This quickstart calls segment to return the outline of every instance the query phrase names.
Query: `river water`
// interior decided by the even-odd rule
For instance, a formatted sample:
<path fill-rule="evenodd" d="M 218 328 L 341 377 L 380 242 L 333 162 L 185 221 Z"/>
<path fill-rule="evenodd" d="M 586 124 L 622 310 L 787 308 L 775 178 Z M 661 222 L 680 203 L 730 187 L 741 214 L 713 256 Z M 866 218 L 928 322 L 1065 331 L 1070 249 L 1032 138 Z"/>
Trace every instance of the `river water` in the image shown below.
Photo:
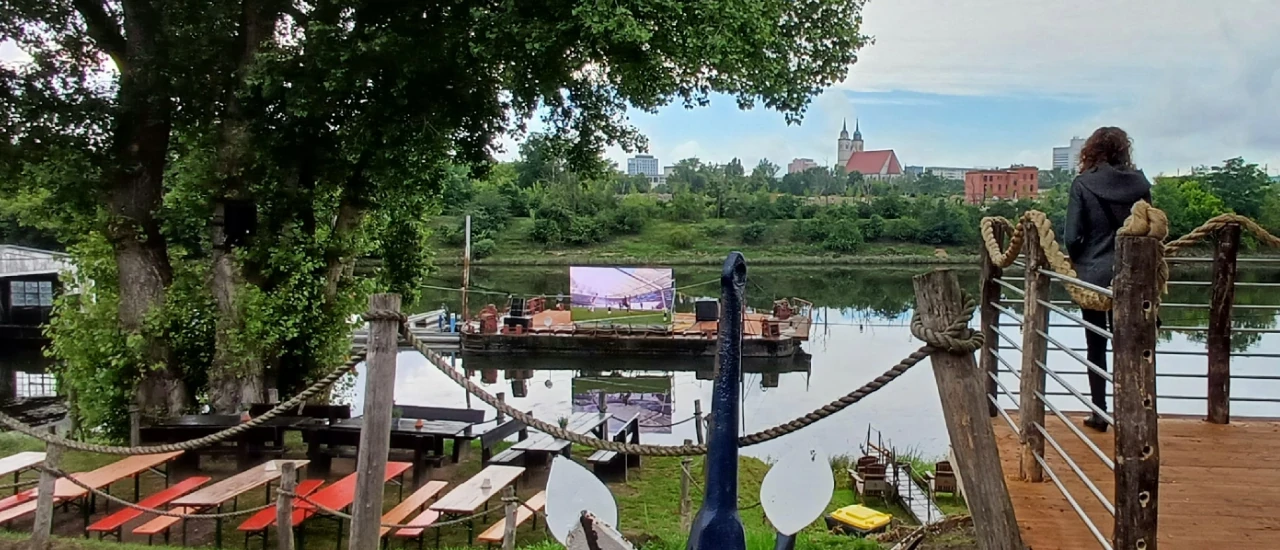
<path fill-rule="evenodd" d="M 750 268 L 747 296 L 749 306 L 767 310 L 774 299 L 793 296 L 813 301 L 816 310 L 811 340 L 804 344 L 810 361 L 782 365 L 746 366 L 742 391 L 742 413 L 739 423 L 746 434 L 799 417 L 875 378 L 919 346 L 908 333 L 914 298 L 910 277 L 930 268 L 879 266 L 863 268 Z M 607 385 L 611 411 L 641 411 L 643 423 L 658 426 L 690 418 L 696 399 L 709 412 L 712 386 L 707 363 L 683 358 L 646 362 L 620 361 L 612 358 L 565 360 L 511 357 L 498 360 L 473 361 L 474 379 L 492 393 L 503 392 L 510 403 L 549 422 L 590 406 L 591 392 Z M 830 454 L 856 453 L 870 431 L 900 451 L 911 450 L 930 458 L 946 454 L 948 441 L 932 372 L 927 360 L 859 403 L 834 416 L 794 434 L 743 451 L 758 457 L 775 457 L 794 444 L 817 444 Z M 1159 345 L 1158 373 L 1158 388 L 1160 413 L 1205 414 L 1205 378 L 1184 378 L 1177 375 L 1204 375 L 1206 358 L 1162 353 L 1204 351 L 1204 333 L 1164 332 Z M 486 303 L 504 304 L 506 292 L 518 295 L 567 293 L 568 268 L 495 268 L 474 269 L 472 285 L 495 293 L 470 297 L 472 311 Z M 403 351 L 397 367 L 396 403 L 462 407 L 468 404 L 465 392 L 413 351 Z M 1271 376 L 1280 353 L 1280 336 L 1264 332 L 1236 333 L 1233 344 L 1237 352 L 1271 354 L 1276 357 L 1234 357 L 1233 374 Z M 1235 326 L 1262 332 L 1275 326 L 1280 310 L 1263 306 L 1280 304 L 1280 287 L 1239 287 L 1235 303 L 1256 306 L 1235 311 Z M 1280 404 L 1246 400 L 1280 395 L 1280 380 L 1235 380 L 1232 390 L 1236 416 L 1280 416 Z M 695 437 L 692 422 L 668 428 L 656 427 L 642 433 L 643 443 L 676 444 Z M 1207 326 L 1207 308 L 1167 308 L 1160 313 L 1165 326 Z M 1166 303 L 1203 304 L 1209 300 L 1207 286 L 1173 286 Z M 416 309 L 460 308 L 460 299 L 456 291 L 429 290 Z M 676 268 L 677 287 L 717 280 L 718 269 Z M 718 282 L 681 290 L 678 310 L 692 310 L 692 299 L 718 297 Z M 1054 326 L 1049 334 L 1066 346 L 1084 348 L 1083 328 Z M 1242 270 L 1241 282 L 1280 283 L 1280 270 Z M 1081 372 L 1085 369 L 1065 352 L 1050 352 L 1050 364 L 1057 371 Z M 1205 267 L 1174 270 L 1174 280 L 1207 280 L 1210 272 Z M 962 286 L 977 295 L 978 271 L 956 268 Z M 1052 396 L 1054 403 L 1064 410 L 1086 410 L 1073 396 Z M 1085 393 L 1089 389 L 1084 374 L 1065 374 L 1064 381 Z M 1017 367 L 1020 355 L 1002 342 L 1002 356 Z M 443 277 L 432 284 L 456 289 L 459 277 Z M 362 405 L 358 383 L 343 398 Z M 1019 382 L 1006 372 L 1000 380 L 1014 392 Z M 1022 342 L 1017 326 L 1005 328 L 1017 343 Z M 621 394 L 639 395 L 638 402 L 622 403 Z M 1048 391 L 1063 392 L 1062 386 L 1049 379 Z M 1015 401 L 1003 396 L 1002 405 L 1016 409 Z M 1069 321 L 1055 314 L 1050 323 L 1065 324 Z M 1053 299 L 1067 299 L 1059 287 Z M 471 406 L 489 409 L 474 398 Z"/>

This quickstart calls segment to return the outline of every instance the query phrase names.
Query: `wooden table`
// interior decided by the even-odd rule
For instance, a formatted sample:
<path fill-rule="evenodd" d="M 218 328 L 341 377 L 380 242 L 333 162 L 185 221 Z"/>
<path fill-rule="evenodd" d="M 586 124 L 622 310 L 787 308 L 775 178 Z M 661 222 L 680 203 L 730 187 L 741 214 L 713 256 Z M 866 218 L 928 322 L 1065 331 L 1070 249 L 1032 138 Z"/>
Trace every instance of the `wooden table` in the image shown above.
<path fill-rule="evenodd" d="M 223 505 L 229 500 L 233 500 L 234 510 L 238 496 L 263 486 L 267 488 L 267 501 L 270 501 L 270 483 L 281 477 L 281 463 L 292 462 L 299 471 L 310 462 L 306 460 L 271 460 L 228 478 L 173 500 L 170 506 L 200 509 L 215 508 L 220 512 Z M 220 548 L 222 543 L 221 528 L 222 520 L 218 518 L 215 522 L 216 547 Z"/>
<path fill-rule="evenodd" d="M 455 488 L 427 508 L 448 516 L 465 516 L 474 514 L 482 505 L 487 509 L 488 502 L 492 497 L 501 493 L 503 489 L 515 482 L 526 471 L 523 467 L 499 465 L 490 465 L 467 481 Z M 473 522 L 468 521 L 468 546 L 472 542 L 474 534 Z M 491 484 L 488 489 L 481 488 L 487 478 Z"/>
<path fill-rule="evenodd" d="M 0 477 L 12 474 L 14 486 L 14 493 L 15 495 L 20 491 L 17 485 L 20 481 L 20 476 L 23 471 L 38 465 L 42 463 L 46 456 L 44 452 L 21 452 L 0 459 Z"/>
<path fill-rule="evenodd" d="M 290 429 L 298 429 L 307 424 L 324 422 L 317 419 L 288 416 L 277 416 L 260 425 L 240 433 L 225 441 L 234 445 L 215 444 L 188 453 L 180 467 L 191 470 L 198 469 L 199 455 L 221 452 L 234 452 L 237 458 L 237 468 L 243 470 L 251 467 L 260 460 L 265 451 L 283 452 L 284 432 Z M 186 441 L 210 435 L 240 425 L 243 421 L 240 415 L 207 414 L 203 415 L 184 415 L 162 419 L 139 429 L 143 443 L 172 443 Z"/>
<path fill-rule="evenodd" d="M 454 440 L 453 461 L 458 462 L 462 443 L 477 437 L 472 434 L 473 423 L 453 420 L 421 420 L 423 426 L 417 427 L 418 418 L 398 418 L 391 423 L 390 448 L 412 450 L 414 454 L 413 469 L 415 486 L 420 486 L 426 478 L 426 457 L 431 456 L 442 456 L 444 439 Z M 321 470 L 326 471 L 330 457 L 328 453 L 321 450 L 320 446 L 355 446 L 359 444 L 359 435 L 363 427 L 363 417 L 356 417 L 325 426 L 304 431 L 304 439 L 308 444 L 308 458 L 317 463 Z"/>
<path fill-rule="evenodd" d="M 569 431 L 582 434 L 592 434 L 601 439 L 607 439 L 608 422 L 612 416 L 607 413 L 573 413 L 565 427 Z M 554 438 L 546 434 L 540 434 L 516 443 L 510 448 L 523 451 L 527 454 L 541 454 L 545 455 L 563 453 L 567 456 L 572 447 L 569 441 Z"/>
<path fill-rule="evenodd" d="M 178 452 L 130 456 L 88 472 L 79 472 L 71 474 L 80 483 L 97 490 L 105 488 L 108 492 L 111 484 L 129 477 L 134 477 L 135 501 L 137 500 L 139 487 L 138 481 L 140 474 L 154 469 L 180 456 L 183 452 Z M 86 528 L 96 502 L 95 494 L 66 478 L 60 478 L 55 481 L 53 500 L 58 503 L 81 499 L 85 500 L 80 504 Z M 37 490 L 31 488 L 30 493 L 33 499 L 0 512 L 0 523 L 13 520 L 35 511 Z"/>

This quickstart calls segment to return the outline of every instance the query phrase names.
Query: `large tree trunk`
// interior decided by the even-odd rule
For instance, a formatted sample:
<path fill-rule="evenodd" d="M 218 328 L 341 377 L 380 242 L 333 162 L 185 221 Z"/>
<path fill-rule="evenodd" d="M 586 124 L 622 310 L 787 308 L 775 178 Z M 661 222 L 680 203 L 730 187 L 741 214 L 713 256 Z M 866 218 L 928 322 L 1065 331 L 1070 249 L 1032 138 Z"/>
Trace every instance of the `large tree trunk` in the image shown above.
<path fill-rule="evenodd" d="M 120 298 L 118 316 L 121 327 L 126 333 L 144 334 L 142 377 L 137 393 L 137 401 L 147 412 L 169 414 L 184 409 L 189 403 L 189 395 L 179 372 L 174 368 L 171 351 L 158 327 L 145 327 L 146 321 L 152 312 L 164 306 L 167 288 L 173 278 L 166 242 L 155 215 L 162 206 L 164 172 L 171 127 L 172 99 L 166 88 L 156 34 L 160 32 L 161 16 L 148 2 L 124 2 L 126 45 L 117 98 L 119 109 L 114 115 L 113 144 L 115 165 L 109 176 L 107 204 L 111 215 L 107 233 L 113 247 L 118 270 Z"/>
<path fill-rule="evenodd" d="M 250 146 L 248 126 L 238 95 L 242 90 L 248 69 L 257 53 L 274 28 L 275 13 L 264 11 L 256 1 L 249 0 L 242 3 L 242 16 L 239 40 L 241 53 L 235 78 L 226 93 L 227 104 L 220 145 L 218 194 L 215 200 L 214 222 L 211 228 L 213 248 L 211 286 L 218 314 L 215 338 L 215 351 L 210 371 L 209 386 L 210 404 L 216 413 L 236 413 L 244 404 L 265 401 L 265 371 L 262 356 L 251 349 L 244 349 L 242 338 L 238 347 L 236 334 L 244 328 L 244 310 L 239 298 L 247 282 L 228 239 L 225 224 L 228 200 L 249 200 L 243 172 L 247 169 L 246 157 Z"/>

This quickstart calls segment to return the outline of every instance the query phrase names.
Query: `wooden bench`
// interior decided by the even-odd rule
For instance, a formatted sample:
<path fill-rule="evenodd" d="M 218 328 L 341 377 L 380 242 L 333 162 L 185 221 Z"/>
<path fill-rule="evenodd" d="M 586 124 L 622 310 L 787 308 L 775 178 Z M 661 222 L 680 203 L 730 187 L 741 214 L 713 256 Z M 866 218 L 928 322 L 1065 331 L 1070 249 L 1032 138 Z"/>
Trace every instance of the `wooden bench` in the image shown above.
<path fill-rule="evenodd" d="M 524 423 L 515 419 L 511 419 L 480 435 L 482 458 L 482 467 L 491 463 L 506 464 L 511 464 L 520 460 L 523 456 L 523 451 L 507 449 L 494 456 L 493 451 L 495 446 L 512 435 L 519 434 L 519 440 L 522 441 L 528 438 L 528 428 Z"/>
<path fill-rule="evenodd" d="M 395 532 L 393 536 L 397 538 L 412 539 L 417 539 L 420 549 L 423 544 L 424 536 L 426 529 L 432 525 L 441 517 L 441 512 L 428 509 L 422 512 L 406 524 L 414 527 L 403 528 Z M 438 549 L 440 543 L 440 530 L 436 528 L 436 544 Z"/>
<path fill-rule="evenodd" d="M 615 474 L 620 470 L 622 480 L 627 481 L 630 467 L 639 466 L 640 457 L 636 455 L 626 455 L 614 451 L 598 450 L 589 456 L 587 460 L 592 466 L 595 473 L 599 474 Z M 615 442 L 636 444 L 640 442 L 639 436 L 640 432 L 639 415 L 637 414 L 624 421 L 623 425 L 611 435 L 610 440 Z"/>
<path fill-rule="evenodd" d="M 399 523 L 411 514 L 424 507 L 430 500 L 434 498 L 447 486 L 447 482 L 441 481 L 429 481 L 382 516 L 381 522 L 385 524 L 392 524 Z M 385 537 L 392 528 L 382 527 L 380 531 L 380 536 Z"/>
<path fill-rule="evenodd" d="M 211 478 L 204 476 L 194 476 L 185 479 L 138 502 L 139 506 L 150 508 L 157 508 L 166 504 L 179 496 L 186 494 L 210 481 Z M 123 524 L 143 515 L 143 511 L 127 507 L 88 526 L 85 531 L 98 533 L 100 540 L 107 535 L 112 535 L 120 540 Z"/>
<path fill-rule="evenodd" d="M 295 417 L 315 419 L 323 419 L 330 423 L 351 418 L 351 408 L 347 405 L 326 405 L 304 404 L 298 408 L 281 413 L 280 417 Z M 255 418 L 275 408 L 275 404 L 256 403 L 249 406 L 250 416 Z"/>
<path fill-rule="evenodd" d="M 236 528 L 240 531 L 245 532 L 245 546 L 247 549 L 250 536 L 260 534 L 263 538 L 265 544 L 268 528 L 276 523 L 276 515 L 277 507 L 273 505 L 251 516 Z M 324 480 L 308 479 L 298 483 L 293 491 L 297 494 L 303 496 L 309 496 L 315 492 L 324 484 Z M 304 513 L 300 508 L 304 502 L 301 498 L 295 498 L 292 503 L 294 508 L 293 517 Z"/>
<path fill-rule="evenodd" d="M 527 500 L 524 505 L 517 505 L 515 523 L 517 528 L 532 517 L 534 518 L 533 529 L 537 530 L 537 523 L 535 511 L 541 511 L 546 505 L 546 492 L 542 491 Z M 478 541 L 491 544 L 502 543 L 506 525 L 506 518 L 504 517 L 486 530 L 477 537 Z"/>
<path fill-rule="evenodd" d="M 444 420 L 465 422 L 475 424 L 484 422 L 485 411 L 478 409 L 463 409 L 406 405 L 395 405 L 394 407 L 400 410 L 402 418 L 407 418 L 429 420 Z"/>
<path fill-rule="evenodd" d="M 167 545 L 170 537 L 170 530 L 173 525 L 183 521 L 183 518 L 170 516 L 159 516 L 134 529 L 132 533 L 136 535 L 146 535 L 148 538 L 148 544 L 151 544 L 153 537 L 158 534 L 162 534 Z M 167 511 L 177 514 L 193 514 L 198 512 L 199 508 L 181 507 L 175 507 Z M 185 544 L 185 531 L 184 533 L 184 546 Z"/>

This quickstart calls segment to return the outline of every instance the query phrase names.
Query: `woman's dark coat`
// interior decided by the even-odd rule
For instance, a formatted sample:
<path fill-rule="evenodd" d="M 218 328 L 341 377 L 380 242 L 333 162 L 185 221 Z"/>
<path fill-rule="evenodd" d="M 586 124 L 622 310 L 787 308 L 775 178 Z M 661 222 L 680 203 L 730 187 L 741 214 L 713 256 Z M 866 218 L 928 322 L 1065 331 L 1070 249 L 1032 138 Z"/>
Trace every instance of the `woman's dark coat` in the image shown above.
<path fill-rule="evenodd" d="M 1114 270 L 1115 238 L 1116 233 L 1130 213 L 1132 206 L 1140 200 L 1151 201 L 1151 186 L 1142 171 L 1116 168 L 1106 164 L 1099 164 L 1077 176 L 1071 185 L 1065 229 L 1065 238 L 1068 252 L 1079 277 L 1086 282 L 1105 287 L 1110 287 Z"/>

